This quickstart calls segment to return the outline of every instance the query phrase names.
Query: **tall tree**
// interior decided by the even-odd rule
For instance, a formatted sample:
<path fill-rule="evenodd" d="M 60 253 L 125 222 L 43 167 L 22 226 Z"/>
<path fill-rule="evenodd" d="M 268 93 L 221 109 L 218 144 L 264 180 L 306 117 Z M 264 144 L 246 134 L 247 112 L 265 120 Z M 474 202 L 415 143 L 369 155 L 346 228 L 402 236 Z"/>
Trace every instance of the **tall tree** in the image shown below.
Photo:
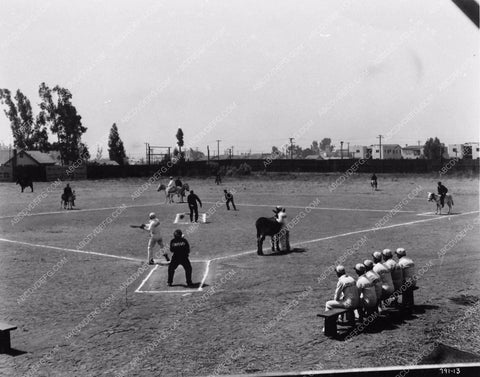
<path fill-rule="evenodd" d="M 45 126 L 42 127 L 38 120 L 38 117 L 34 120 L 31 104 L 28 98 L 18 89 L 13 100 L 9 89 L 0 89 L 0 103 L 6 105 L 8 109 L 4 110 L 5 114 L 10 121 L 13 138 L 15 147 L 20 149 L 33 150 L 48 151 L 50 146 L 48 142 L 48 133 Z"/>
<path fill-rule="evenodd" d="M 111 126 L 108 143 L 108 148 L 109 156 L 110 160 L 116 161 L 119 165 L 123 165 L 126 161 L 126 154 L 125 150 L 124 145 L 119 135 L 118 129 L 115 123 Z"/>
<path fill-rule="evenodd" d="M 441 158 L 443 153 L 443 146 L 439 139 L 437 137 L 433 138 L 430 138 L 425 142 L 424 147 L 424 152 L 425 158 L 433 160 L 436 160 Z"/>
<path fill-rule="evenodd" d="M 329 138 L 325 138 L 321 140 L 320 145 L 319 147 L 321 151 L 326 151 L 331 145 L 331 139 Z"/>
<path fill-rule="evenodd" d="M 319 154 L 320 150 L 318 141 L 314 141 L 316 140 L 312 141 L 311 148 L 310 146 L 311 151 L 315 154 Z"/>
<path fill-rule="evenodd" d="M 81 117 L 77 112 L 77 110 L 71 101 L 72 95 L 68 89 L 63 88 L 56 86 L 52 89 L 48 87 L 45 83 L 41 83 L 39 90 L 41 101 L 40 106 L 41 110 L 38 117 L 39 124 L 49 126 L 52 133 L 57 136 L 57 141 L 52 144 L 52 149 L 56 149 L 60 151 L 63 164 L 69 164 L 80 158 L 85 159 L 91 158 L 87 147 L 82 141 L 82 135 L 87 131 L 86 127 L 82 126 Z"/>
<path fill-rule="evenodd" d="M 179 149 L 180 158 L 181 158 L 185 155 L 184 154 L 183 155 L 181 149 L 184 145 L 184 136 L 183 132 L 181 128 L 178 128 L 178 130 L 176 136 L 177 140 L 177 144 Z"/>

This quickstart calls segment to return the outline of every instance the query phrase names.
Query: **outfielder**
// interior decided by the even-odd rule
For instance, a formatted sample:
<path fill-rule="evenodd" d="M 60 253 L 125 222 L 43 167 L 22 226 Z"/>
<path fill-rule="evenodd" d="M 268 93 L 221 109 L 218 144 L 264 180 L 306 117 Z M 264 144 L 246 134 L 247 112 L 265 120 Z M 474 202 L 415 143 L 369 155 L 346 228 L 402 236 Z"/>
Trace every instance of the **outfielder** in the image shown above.
<path fill-rule="evenodd" d="M 170 259 L 165 248 L 164 247 L 163 240 L 160 233 L 160 222 L 156 216 L 153 212 L 148 215 L 150 220 L 148 224 L 143 224 L 139 227 L 142 229 L 150 232 L 150 238 L 148 244 L 148 264 L 154 264 L 153 253 L 153 249 L 157 243 L 163 251 L 163 254 L 168 263 Z"/>

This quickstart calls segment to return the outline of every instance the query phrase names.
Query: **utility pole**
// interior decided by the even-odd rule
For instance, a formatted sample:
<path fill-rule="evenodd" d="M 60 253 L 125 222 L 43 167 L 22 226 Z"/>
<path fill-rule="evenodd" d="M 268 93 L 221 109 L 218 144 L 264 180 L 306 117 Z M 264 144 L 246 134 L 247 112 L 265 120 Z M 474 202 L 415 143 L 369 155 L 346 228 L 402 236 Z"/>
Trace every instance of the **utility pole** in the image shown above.
<path fill-rule="evenodd" d="M 211 161 L 210 160 L 210 150 L 208 144 L 207 146 L 207 162 Z"/>
<path fill-rule="evenodd" d="M 381 150 L 382 145 L 381 142 L 383 135 L 378 135 L 377 137 L 379 140 L 379 159 L 382 159 L 382 148 Z"/>
<path fill-rule="evenodd" d="M 149 165 L 150 165 L 149 150 L 149 143 L 145 142 L 145 150 L 146 156 L 145 154 L 146 159 L 146 163 Z"/>
<path fill-rule="evenodd" d="M 347 158 L 350 158 L 349 150 L 349 146 L 350 142 L 347 142 Z"/>
<path fill-rule="evenodd" d="M 340 140 L 341 148 L 340 146 L 341 159 L 343 159 L 343 143 L 345 142 L 341 141 Z"/>
<path fill-rule="evenodd" d="M 219 144 L 221 140 L 216 139 L 218 140 L 216 140 L 217 144 L 217 159 L 220 160 L 219 155 Z"/>
<path fill-rule="evenodd" d="M 231 149 L 232 159 L 234 155 L 234 146 L 232 146 Z"/>
<path fill-rule="evenodd" d="M 290 142 L 290 154 L 292 160 L 293 158 L 293 142 L 294 138 L 290 137 L 292 138 L 289 138 Z"/>

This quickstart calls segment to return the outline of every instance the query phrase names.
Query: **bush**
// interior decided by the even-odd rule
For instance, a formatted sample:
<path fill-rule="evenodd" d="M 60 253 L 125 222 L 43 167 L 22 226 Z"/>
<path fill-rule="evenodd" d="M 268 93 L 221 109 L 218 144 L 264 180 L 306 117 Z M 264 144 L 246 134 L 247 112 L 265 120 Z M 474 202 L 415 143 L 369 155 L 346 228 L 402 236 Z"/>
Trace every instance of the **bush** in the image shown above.
<path fill-rule="evenodd" d="M 250 165 L 246 163 L 242 163 L 239 167 L 237 171 L 237 174 L 240 175 L 250 175 L 252 170 L 251 166 Z"/>

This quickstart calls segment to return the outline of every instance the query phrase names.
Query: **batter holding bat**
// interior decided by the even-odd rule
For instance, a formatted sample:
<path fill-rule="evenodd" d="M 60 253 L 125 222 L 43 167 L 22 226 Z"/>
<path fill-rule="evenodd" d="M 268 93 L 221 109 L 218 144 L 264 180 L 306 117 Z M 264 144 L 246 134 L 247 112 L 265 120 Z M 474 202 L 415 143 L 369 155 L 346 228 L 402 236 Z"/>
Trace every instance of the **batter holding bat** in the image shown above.
<path fill-rule="evenodd" d="M 160 222 L 156 216 L 153 212 L 148 215 L 150 220 L 148 224 L 143 224 L 137 227 L 150 232 L 150 238 L 148 244 L 148 264 L 154 264 L 153 253 L 153 249 L 157 243 L 163 251 L 163 254 L 168 263 L 170 259 L 165 248 L 164 247 L 163 240 L 160 233 Z M 131 227 L 136 227 L 135 225 Z"/>

